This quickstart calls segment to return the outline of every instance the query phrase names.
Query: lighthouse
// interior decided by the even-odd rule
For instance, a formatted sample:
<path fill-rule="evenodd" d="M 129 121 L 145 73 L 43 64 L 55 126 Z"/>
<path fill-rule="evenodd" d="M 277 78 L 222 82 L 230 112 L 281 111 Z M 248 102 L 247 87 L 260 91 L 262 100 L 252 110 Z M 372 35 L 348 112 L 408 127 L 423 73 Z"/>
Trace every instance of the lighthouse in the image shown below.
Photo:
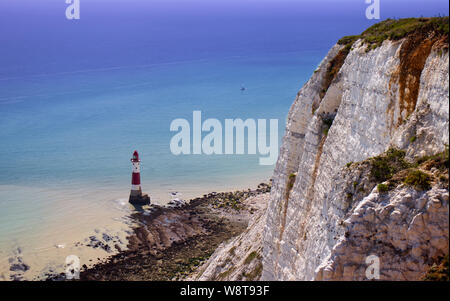
<path fill-rule="evenodd" d="M 138 152 L 135 150 L 131 159 L 132 165 L 132 182 L 130 195 L 129 200 L 130 203 L 136 205 L 145 205 L 150 204 L 150 197 L 146 194 L 142 194 L 142 192 L 140 180 L 140 161 Z"/>

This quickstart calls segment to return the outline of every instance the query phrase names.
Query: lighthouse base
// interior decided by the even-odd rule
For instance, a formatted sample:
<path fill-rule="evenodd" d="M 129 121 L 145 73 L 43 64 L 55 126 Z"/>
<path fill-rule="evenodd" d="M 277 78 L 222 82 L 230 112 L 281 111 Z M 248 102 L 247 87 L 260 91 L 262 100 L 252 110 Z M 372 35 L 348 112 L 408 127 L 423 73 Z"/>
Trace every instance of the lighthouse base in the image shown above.
<path fill-rule="evenodd" d="M 140 194 L 136 195 L 130 194 L 129 200 L 129 204 L 130 203 L 134 205 L 149 205 L 150 203 L 150 197 L 146 194 Z"/>

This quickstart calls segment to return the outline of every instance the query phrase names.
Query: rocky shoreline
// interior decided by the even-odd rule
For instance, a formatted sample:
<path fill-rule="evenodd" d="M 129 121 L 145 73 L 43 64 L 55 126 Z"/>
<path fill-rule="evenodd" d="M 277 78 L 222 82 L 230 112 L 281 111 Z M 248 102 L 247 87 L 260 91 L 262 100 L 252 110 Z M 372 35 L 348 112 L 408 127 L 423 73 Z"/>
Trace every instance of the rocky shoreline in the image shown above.
<path fill-rule="evenodd" d="M 128 242 L 127 248 L 90 267 L 83 265 L 80 274 L 80 281 L 110 281 L 129 280 L 133 281 L 166 280 L 182 280 L 191 274 L 203 263 L 208 259 L 221 244 L 242 233 L 247 227 L 249 220 L 255 209 L 244 202 L 248 198 L 270 192 L 271 184 L 260 183 L 256 189 L 232 192 L 210 193 L 186 202 L 180 201 L 173 201 L 166 206 L 151 205 L 148 209 L 143 209 L 133 213 L 130 217 L 137 225 L 127 238 Z M 52 281 L 65 280 L 65 275 L 63 273 L 56 275 L 47 275 L 46 280 Z"/>

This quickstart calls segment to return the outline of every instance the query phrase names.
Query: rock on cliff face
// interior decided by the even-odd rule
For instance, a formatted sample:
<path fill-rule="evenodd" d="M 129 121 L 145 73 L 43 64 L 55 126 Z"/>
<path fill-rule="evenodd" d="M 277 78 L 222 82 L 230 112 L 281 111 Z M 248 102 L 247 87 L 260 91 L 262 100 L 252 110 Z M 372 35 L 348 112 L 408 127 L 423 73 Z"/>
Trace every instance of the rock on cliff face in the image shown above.
<path fill-rule="evenodd" d="M 263 239 L 263 280 L 312 280 L 316 279 L 353 280 L 365 280 L 365 257 L 374 254 L 381 258 L 381 280 L 418 280 L 433 259 L 448 252 L 448 189 L 435 187 L 423 192 L 401 185 L 387 194 L 380 194 L 375 187 L 376 183 L 370 181 L 364 168 L 351 171 L 346 170 L 348 163 L 362 161 L 380 154 L 393 147 L 405 150 L 407 159 L 443 152 L 448 144 L 449 112 L 449 63 L 448 48 L 443 50 L 439 39 L 432 35 L 425 37 L 409 36 L 396 41 L 386 40 L 373 50 L 362 40 L 357 40 L 350 48 L 339 44 L 334 46 L 299 93 L 289 112 L 286 131 L 274 173 L 270 202 L 268 206 Z M 375 232 L 382 227 L 388 231 Z M 374 246 L 374 241 L 385 242 Z M 378 237 L 372 242 L 371 235 Z"/>
<path fill-rule="evenodd" d="M 347 230 L 346 235 L 342 237 L 333 248 L 330 254 L 319 267 L 315 276 L 315 280 L 366 280 L 366 258 L 369 254 L 378 256 L 380 261 L 380 278 L 387 280 L 419 280 L 435 259 L 448 253 L 448 206 L 449 194 L 446 189 L 433 188 L 427 192 L 420 192 L 411 188 L 403 187 L 394 190 L 387 195 L 379 193 L 376 189 L 357 206 L 348 219 L 343 222 Z"/>

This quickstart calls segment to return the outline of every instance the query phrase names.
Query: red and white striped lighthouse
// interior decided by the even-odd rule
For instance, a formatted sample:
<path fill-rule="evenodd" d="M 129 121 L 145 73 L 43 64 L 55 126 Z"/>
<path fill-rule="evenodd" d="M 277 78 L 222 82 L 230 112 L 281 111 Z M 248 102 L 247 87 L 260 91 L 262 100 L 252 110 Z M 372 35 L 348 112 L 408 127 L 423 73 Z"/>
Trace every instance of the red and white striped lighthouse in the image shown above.
<path fill-rule="evenodd" d="M 142 192 L 140 178 L 140 161 L 138 152 L 135 150 L 131 159 L 132 165 L 133 166 L 132 171 L 132 183 L 130 195 L 129 202 L 133 204 L 142 205 L 150 204 L 150 197 L 146 194 L 143 195 Z"/>

